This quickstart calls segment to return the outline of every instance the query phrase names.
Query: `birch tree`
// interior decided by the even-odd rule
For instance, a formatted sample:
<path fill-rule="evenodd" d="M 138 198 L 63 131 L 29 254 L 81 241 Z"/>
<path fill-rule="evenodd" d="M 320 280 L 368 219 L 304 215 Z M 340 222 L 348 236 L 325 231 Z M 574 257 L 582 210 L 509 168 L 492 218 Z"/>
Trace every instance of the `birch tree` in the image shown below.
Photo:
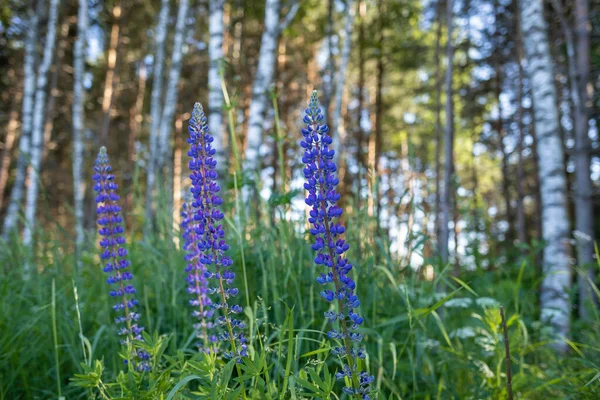
<path fill-rule="evenodd" d="M 447 0 L 446 18 L 447 30 L 447 44 L 446 48 L 447 66 L 445 79 L 446 91 L 446 103 L 445 107 L 446 115 L 446 121 L 444 145 L 445 170 L 442 199 L 442 203 L 441 240 L 440 250 L 442 262 L 445 264 L 449 262 L 449 223 L 450 219 L 453 214 L 452 206 L 453 174 L 454 167 L 453 163 L 454 149 L 454 115 L 453 92 L 453 67 L 454 49 L 452 40 L 453 28 L 453 0 Z"/>
<path fill-rule="evenodd" d="M 33 240 L 33 234 L 36 222 L 36 217 L 42 150 L 44 122 L 44 110 L 46 102 L 46 88 L 48 81 L 48 72 L 52 63 L 52 59 L 56 40 L 56 28 L 58 17 L 58 10 L 59 0 L 51 0 L 50 4 L 47 30 L 44 45 L 43 55 L 36 79 L 36 87 L 31 137 L 30 165 L 27 176 L 28 182 L 25 209 L 25 223 L 23 235 L 23 245 L 27 248 L 31 247 Z M 25 269 L 28 273 L 29 266 L 26 263 Z"/>
<path fill-rule="evenodd" d="M 74 199 L 75 233 L 76 257 L 78 263 L 81 247 L 84 241 L 84 199 L 85 185 L 83 184 L 82 173 L 84 147 L 82 138 L 84 126 L 84 106 L 85 96 L 83 83 L 85 68 L 85 48 L 88 23 L 88 0 L 78 0 L 77 36 L 74 46 L 74 80 L 72 113 L 73 137 L 73 153 L 72 160 Z"/>
<path fill-rule="evenodd" d="M 209 2 L 209 36 L 208 51 L 209 59 L 208 82 L 208 123 L 214 138 L 213 147 L 218 150 L 214 157 L 222 168 L 225 157 L 223 152 L 224 136 L 225 135 L 223 121 L 223 105 L 224 101 L 221 88 L 220 73 L 221 64 L 223 60 L 224 11 L 224 0 L 214 0 Z"/>
<path fill-rule="evenodd" d="M 34 96 L 36 81 L 36 75 L 35 66 L 37 49 L 38 31 L 38 16 L 35 5 L 35 0 L 32 0 L 28 10 L 28 14 L 27 33 L 25 41 L 24 70 L 24 82 L 22 112 L 21 136 L 19 142 L 19 154 L 17 160 L 15 180 L 12 189 L 9 204 L 3 226 L 3 238 L 7 239 L 16 226 L 25 188 L 25 178 L 30 155 L 31 134 L 33 118 Z"/>
<path fill-rule="evenodd" d="M 275 63 L 277 52 L 277 41 L 281 32 L 292 20 L 298 8 L 298 4 L 294 3 L 291 7 L 286 18 L 282 21 L 280 17 L 281 0 L 266 0 L 265 8 L 264 29 L 261 40 L 256 76 L 253 84 L 248 124 L 246 156 L 244 162 L 244 171 L 257 172 L 260 165 L 260 153 L 263 136 L 263 130 L 269 97 L 268 92 L 273 83 L 275 71 Z"/>
<path fill-rule="evenodd" d="M 173 121 L 178 95 L 178 86 L 182 61 L 182 48 L 185 32 L 185 22 L 189 5 L 188 0 L 180 0 L 179 5 L 175 29 L 174 42 L 172 51 L 171 62 L 165 95 L 165 101 L 162 114 L 160 118 L 159 133 L 159 141 L 158 164 L 159 172 L 164 168 L 167 162 L 170 147 L 169 142 L 170 133 L 172 129 Z"/>
<path fill-rule="evenodd" d="M 165 43 L 167 31 L 167 26 L 169 14 L 169 0 L 161 0 L 161 7 L 159 15 L 158 22 L 155 32 L 155 52 L 153 62 L 153 71 L 150 113 L 151 121 L 149 140 L 149 160 L 147 170 L 146 203 L 145 211 L 146 223 L 146 232 L 147 234 L 153 217 L 153 194 L 155 186 L 156 176 L 156 168 L 158 144 L 158 135 L 160 123 L 160 116 L 162 93 L 163 73 L 165 53 Z"/>
<path fill-rule="evenodd" d="M 344 27 L 344 40 L 342 48 L 341 60 L 339 70 L 337 74 L 337 82 L 335 86 L 335 94 L 333 115 L 332 122 L 332 135 L 335 153 L 339 155 L 341 141 L 339 137 L 340 134 L 339 127 L 341 115 L 343 94 L 344 91 L 348 65 L 351 51 L 352 41 L 352 30 L 355 17 L 354 0 L 347 0 L 346 5 L 346 17 Z"/>
<path fill-rule="evenodd" d="M 550 324 L 557 335 L 565 337 L 569 335 L 570 327 L 571 307 L 569 296 L 571 277 L 569 234 L 569 222 L 567 210 L 567 186 L 564 168 L 564 159 L 559 129 L 559 121 L 557 105 L 557 94 L 554 82 L 553 66 L 548 39 L 548 27 L 544 18 L 542 0 L 519 0 L 521 23 L 527 64 L 526 69 L 531 83 L 539 162 L 539 176 L 542 205 L 542 232 L 545 243 L 543 269 L 544 274 L 540 296 L 542 321 Z M 563 340 L 554 345 L 557 350 L 564 352 L 568 346 Z"/>

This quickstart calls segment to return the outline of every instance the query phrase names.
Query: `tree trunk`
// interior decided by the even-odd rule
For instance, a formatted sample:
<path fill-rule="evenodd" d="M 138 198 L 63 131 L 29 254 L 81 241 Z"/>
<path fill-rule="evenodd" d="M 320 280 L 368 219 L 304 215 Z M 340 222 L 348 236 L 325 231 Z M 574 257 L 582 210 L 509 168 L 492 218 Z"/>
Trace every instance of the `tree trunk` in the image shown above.
<path fill-rule="evenodd" d="M 383 134 L 382 127 L 384 110 L 383 109 L 383 83 L 385 70 L 384 69 L 384 33 L 383 18 L 384 12 L 382 0 L 378 0 L 378 12 L 379 16 L 378 21 L 378 42 L 377 75 L 375 103 L 375 113 L 376 117 L 375 126 L 375 162 L 373 166 L 374 170 L 375 190 L 375 205 L 376 227 L 376 235 L 379 236 L 381 232 L 381 218 L 382 200 L 380 173 L 381 154 L 382 152 Z"/>
<path fill-rule="evenodd" d="M 266 0 L 265 11 L 264 30 L 262 36 L 256 76 L 253 84 L 251 102 L 249 109 L 249 114 L 247 134 L 247 143 L 246 156 L 244 162 L 244 170 L 249 173 L 257 173 L 260 166 L 261 157 L 261 147 L 263 140 L 263 130 L 265 115 L 269 101 L 268 91 L 273 83 L 275 71 L 275 60 L 277 52 L 277 42 L 280 31 L 279 25 L 280 21 L 280 0 Z M 249 198 L 249 193 L 245 193 L 245 200 Z"/>
<path fill-rule="evenodd" d="M 12 96 L 12 102 L 9 120 L 6 130 L 7 130 L 2 157 L 0 163 L 0 208 L 1 210 L 4 203 L 4 194 L 8 180 L 11 160 L 11 155 L 17 136 L 17 132 L 19 124 L 19 111 L 18 109 L 23 96 L 23 90 L 21 85 L 19 85 L 14 96 Z"/>
<path fill-rule="evenodd" d="M 444 142 L 445 174 L 443 187 L 442 206 L 441 239 L 441 246 L 440 250 L 442 262 L 445 266 L 449 260 L 449 223 L 453 213 L 452 207 L 453 175 L 454 170 L 453 163 L 454 139 L 454 115 L 453 92 L 453 65 L 454 49 L 452 41 L 453 25 L 453 0 L 447 0 L 446 18 L 447 22 L 447 46 L 446 53 L 447 57 L 446 84 L 446 125 Z"/>
<path fill-rule="evenodd" d="M 565 38 L 567 53 L 570 91 L 573 104 L 575 147 L 574 151 L 575 171 L 575 235 L 577 246 L 577 260 L 580 271 L 578 275 L 579 299 L 579 317 L 584 320 L 589 320 L 590 316 L 586 306 L 590 302 L 595 303 L 595 296 L 588 279 L 595 283 L 594 262 L 594 215 L 592 202 L 593 186 L 590 175 L 591 143 L 588 133 L 589 124 L 588 117 L 588 109 L 590 98 L 587 91 L 589 80 L 589 64 L 590 38 L 589 7 L 587 0 L 575 0 L 575 34 L 574 34 L 564 13 L 560 1 L 553 0 L 553 4 L 559 17 Z"/>
<path fill-rule="evenodd" d="M 74 80 L 72 114 L 73 144 L 73 151 L 72 162 L 74 201 L 75 234 L 76 262 L 78 266 L 81 252 L 81 248 L 84 242 L 84 207 L 85 187 L 83 177 L 84 153 L 83 135 L 84 127 L 84 115 L 85 93 L 84 83 L 85 65 L 85 52 L 86 38 L 88 26 L 88 0 L 79 0 L 78 4 L 77 29 L 77 35 L 74 47 L 73 60 L 74 66 Z"/>
<path fill-rule="evenodd" d="M 509 155 L 504 144 L 505 133 L 504 128 L 503 113 L 503 109 L 501 101 L 501 90 L 502 83 L 501 79 L 502 69 L 498 59 L 497 58 L 495 70 L 495 85 L 496 97 L 498 104 L 498 117 L 496 123 L 496 129 L 499 140 L 499 145 L 502 155 L 501 169 L 502 173 L 502 192 L 505 203 L 505 216 L 508 227 L 505 239 L 511 245 L 514 238 L 513 231 L 514 227 L 510 194 L 509 165 L 508 159 Z M 497 54 L 496 57 L 499 58 L 501 54 Z"/>
<path fill-rule="evenodd" d="M 36 217 L 41 161 L 41 156 L 43 136 L 44 109 L 46 104 L 46 91 L 48 80 L 48 72 L 51 65 L 56 39 L 56 28 L 58 17 L 58 10 L 59 0 L 51 0 L 50 5 L 47 30 L 44 45 L 43 56 L 36 79 L 36 88 L 31 139 L 30 166 L 28 170 L 28 184 L 26 196 L 25 217 L 25 223 L 23 235 L 23 244 L 25 248 L 31 248 L 33 241 L 33 236 L 36 223 Z M 25 263 L 24 267 L 26 275 L 29 271 L 29 264 Z"/>
<path fill-rule="evenodd" d="M 438 254 L 441 254 L 442 241 L 441 226 L 442 213 L 441 212 L 441 181 L 442 173 L 441 169 L 442 161 L 441 153 L 442 145 L 441 103 L 442 81 L 441 51 L 442 21 L 442 0 L 438 0 L 436 9 L 437 13 L 436 18 L 437 22 L 436 37 L 434 60 L 436 72 L 436 84 L 435 113 L 436 117 L 435 128 L 435 201 L 434 210 L 435 214 L 434 227 L 438 250 Z"/>
<path fill-rule="evenodd" d="M 523 51 L 522 34 L 519 19 L 519 7 L 517 6 L 515 15 L 517 22 L 516 55 L 518 66 L 517 99 L 517 118 L 518 130 L 517 153 L 518 157 L 517 170 L 517 180 L 516 184 L 517 190 L 517 237 L 520 244 L 524 246 L 527 242 L 527 232 L 526 219 L 524 207 L 524 199 L 525 195 L 523 186 L 525 177 L 523 162 L 523 146 L 525 134 L 523 102 L 524 80 L 524 72 L 522 60 L 523 56 Z"/>
<path fill-rule="evenodd" d="M 355 15 L 354 4 L 354 0 L 348 0 L 346 3 L 346 18 L 344 28 L 345 35 L 342 50 L 340 66 L 337 75 L 336 92 L 335 90 L 334 106 L 332 122 L 332 136 L 335 153 L 339 160 L 341 143 L 339 132 L 339 127 L 341 115 L 343 94 L 344 90 L 348 65 L 351 51 L 352 39 L 352 29 Z"/>
<path fill-rule="evenodd" d="M 361 196 L 363 171 L 365 167 L 364 145 L 365 139 L 365 134 L 363 126 L 363 115 L 365 92 L 365 26 L 366 5 L 364 1 L 359 1 L 358 7 L 359 9 L 359 30 L 358 45 L 359 49 L 358 61 L 359 65 L 358 80 L 358 103 L 356 115 L 357 117 L 356 125 L 357 143 L 357 150 L 356 159 L 358 167 L 356 198 L 356 203 L 359 210 L 362 208 L 362 200 Z"/>
<path fill-rule="evenodd" d="M 334 0 L 327 0 L 327 26 L 325 34 L 326 34 L 327 46 L 327 59 L 324 74 L 324 76 L 327 76 L 327 80 L 323 80 L 321 107 L 324 113 L 326 123 L 331 126 L 330 109 L 330 105 L 335 88 L 334 81 L 335 72 L 334 47 L 333 39 L 334 33 Z"/>
<path fill-rule="evenodd" d="M 185 22 L 189 4 L 188 0 L 180 0 L 179 5 L 175 29 L 174 42 L 172 51 L 171 62 L 165 95 L 165 101 L 161 117 L 160 116 L 159 137 L 158 170 L 159 174 L 163 173 L 162 169 L 167 166 L 170 155 L 170 145 L 169 141 L 173 127 L 173 119 L 178 99 L 178 85 L 180 76 L 182 61 L 182 47 L 186 29 Z M 169 173 L 165 173 L 164 176 L 169 176 Z"/>
<path fill-rule="evenodd" d="M 224 147 L 226 131 L 223 122 L 223 94 L 221 89 L 220 70 L 223 59 L 224 13 L 224 0 L 214 0 L 209 2 L 209 38 L 208 49 L 209 59 L 208 82 L 208 123 L 214 138 L 213 146 L 216 150 L 215 159 L 220 170 L 226 170 L 224 163 L 226 153 Z"/>
<path fill-rule="evenodd" d="M 25 180 L 28 164 L 30 160 L 31 142 L 31 135 L 33 118 L 34 96 L 36 81 L 36 73 L 35 69 L 38 35 L 38 13 L 34 4 L 36 0 L 32 0 L 28 12 L 29 19 L 25 41 L 24 72 L 24 81 L 21 137 L 19 143 L 19 152 L 16 169 L 16 176 L 12 188 L 10 200 L 3 226 L 3 238 L 8 239 L 12 232 L 16 227 L 23 197 L 25 186 Z M 42 3 L 38 0 L 37 4 L 38 11 Z"/>
<path fill-rule="evenodd" d="M 115 84 L 118 82 L 119 77 L 116 73 L 116 69 L 118 53 L 118 48 L 120 40 L 120 21 L 122 10 L 120 0 L 112 9 L 113 22 L 111 30 L 108 54 L 107 59 L 107 67 L 102 104 L 102 111 L 104 116 L 101 130 L 100 139 L 101 144 L 106 144 L 109 133 L 111 117 L 111 111 Z"/>
<path fill-rule="evenodd" d="M 595 219 L 592 200 L 593 194 L 593 186 L 590 175 L 590 161 L 591 144 L 588 133 L 589 119 L 589 109 L 591 105 L 591 94 L 588 90 L 590 70 L 590 36 L 591 26 L 589 18 L 589 0 L 575 0 L 575 35 L 577 56 L 578 88 L 580 95 L 580 106 L 575 112 L 576 166 L 576 183 L 577 190 L 575 195 L 576 217 L 576 230 L 582 234 L 577 238 L 578 258 L 578 265 L 582 272 L 578 277 L 578 283 L 580 292 L 579 307 L 579 314 L 582 319 L 587 320 L 591 317 L 584 306 L 590 302 L 597 306 L 598 301 L 588 280 L 592 282 L 596 281 L 593 240 L 594 236 L 594 223 Z"/>
<path fill-rule="evenodd" d="M 544 275 L 541 290 L 541 319 L 551 325 L 555 333 L 561 337 L 567 337 L 570 332 L 571 306 L 569 296 L 571 282 L 569 222 L 567 210 L 567 186 L 564 168 L 564 156 L 560 136 L 556 89 L 553 77 L 553 61 L 551 57 L 548 38 L 547 25 L 544 19 L 542 0 L 520 0 L 522 29 L 527 63 L 527 70 L 532 88 L 535 124 L 537 131 L 537 143 L 539 159 L 539 173 L 541 189 L 543 221 L 543 238 L 545 242 L 543 271 Z M 569 346 L 560 339 L 554 346 L 558 351 L 566 352 Z"/>
<path fill-rule="evenodd" d="M 145 235 L 148 236 L 154 216 L 153 206 L 154 200 L 154 190 L 156 178 L 156 173 L 158 146 L 158 139 L 160 122 L 162 93 L 163 75 L 165 52 L 165 43 L 169 13 L 169 0 L 161 0 L 161 7 L 155 34 L 156 39 L 155 46 L 156 46 L 152 69 L 153 71 L 150 113 L 151 119 L 151 124 L 149 138 L 149 160 L 147 170 L 146 203 L 145 208 Z"/>

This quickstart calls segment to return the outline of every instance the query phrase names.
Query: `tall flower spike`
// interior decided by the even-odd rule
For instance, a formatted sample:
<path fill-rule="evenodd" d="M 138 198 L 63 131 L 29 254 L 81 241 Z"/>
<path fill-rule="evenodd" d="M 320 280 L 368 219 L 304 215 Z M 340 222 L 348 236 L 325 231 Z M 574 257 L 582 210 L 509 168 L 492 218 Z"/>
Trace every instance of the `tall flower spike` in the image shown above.
<path fill-rule="evenodd" d="M 181 226 L 184 241 L 183 248 L 186 252 L 185 260 L 188 262 L 185 270 L 188 275 L 187 279 L 188 285 L 187 291 L 192 297 L 189 302 L 193 310 L 191 315 L 199 321 L 194 326 L 198 338 L 202 340 L 199 346 L 201 351 L 210 352 L 217 339 L 214 335 L 209 335 L 209 331 L 214 325 L 209 321 L 215 312 L 210 308 L 211 302 L 207 295 L 207 285 L 208 281 L 204 274 L 207 270 L 205 265 L 200 262 L 201 254 L 198 246 L 201 236 L 195 232 L 199 225 L 194 219 L 196 209 L 192 206 L 193 200 L 190 192 L 188 192 L 182 208 L 181 217 L 182 215 Z"/>
<path fill-rule="evenodd" d="M 96 195 L 98 232 L 102 238 L 99 243 L 103 250 L 100 257 L 104 264 L 103 271 L 109 275 L 106 281 L 111 287 L 110 296 L 116 299 L 113 309 L 120 315 L 115 318 L 115 322 L 120 326 L 119 333 L 122 338 L 120 343 L 128 348 L 129 359 L 124 362 L 133 361 L 135 369 L 144 370 L 149 369 L 149 364 L 145 361 L 150 357 L 147 353 L 139 349 L 135 349 L 134 342 L 142 339 L 141 334 L 143 330 L 137 323 L 140 317 L 139 313 L 133 311 L 138 303 L 134 296 L 136 291 L 131 282 L 133 275 L 128 269 L 130 263 L 127 257 L 128 251 L 124 248 L 125 242 L 124 231 L 122 227 L 121 207 L 117 204 L 120 198 L 116 192 L 118 188 L 107 156 L 106 147 L 101 147 L 95 163 L 93 179 L 95 183 L 94 188 Z"/>
<path fill-rule="evenodd" d="M 333 159 L 335 151 L 331 148 L 332 139 L 328 134 L 329 130 L 319 106 L 317 92 L 313 90 L 303 121 L 307 126 L 301 130 L 304 138 L 300 143 L 305 152 L 302 160 L 305 165 L 303 172 L 306 180 L 304 187 L 308 193 L 305 202 L 311 208 L 309 222 L 312 226 L 309 233 L 316 238 L 312 247 L 317 253 L 314 261 L 317 265 L 326 267 L 326 273 L 321 273 L 316 281 L 325 287 L 320 294 L 326 300 L 337 304 L 337 311 L 326 311 L 325 316 L 335 327 L 328 332 L 328 337 L 343 345 L 333 346 L 333 353 L 346 359 L 342 371 L 335 374 L 340 379 L 346 377 L 352 382 L 352 386 L 345 386 L 343 392 L 364 400 L 369 400 L 370 384 L 374 379 L 367 372 L 359 371 L 358 360 L 366 358 L 366 352 L 359 344 L 364 336 L 356 331 L 364 321 L 355 309 L 361 304 L 355 292 L 356 285 L 349 274 L 353 266 L 343 254 L 350 248 L 341 235 L 346 231 L 339 219 L 343 210 L 336 204 L 341 195 L 335 191 L 339 181 L 335 174 L 337 168 Z"/>
<path fill-rule="evenodd" d="M 218 207 L 223 203 L 218 194 L 221 188 L 217 182 L 218 175 L 215 169 L 218 162 L 213 157 L 216 151 L 212 146 L 214 138 L 210 135 L 206 117 L 200 103 L 195 103 L 188 130 L 189 136 L 187 140 L 191 147 L 188 153 L 190 158 L 189 165 L 192 187 L 191 191 L 194 199 L 191 206 L 194 210 L 195 232 L 198 237 L 197 248 L 199 252 L 199 262 L 208 269 L 203 274 L 213 285 L 207 288 L 207 293 L 214 296 L 211 305 L 212 309 L 221 311 L 220 316 L 215 319 L 215 328 L 221 328 L 217 336 L 219 340 L 230 343 L 231 351 L 224 352 L 225 358 L 234 358 L 241 363 L 241 357 L 247 356 L 247 340 L 242 331 L 245 327 L 244 322 L 233 317 L 242 312 L 242 307 L 238 305 L 230 305 L 228 301 L 238 294 L 238 289 L 231 286 L 235 277 L 234 273 L 230 268 L 232 264 L 232 259 L 224 254 L 229 248 L 225 240 L 225 233 L 221 221 L 224 215 Z"/>

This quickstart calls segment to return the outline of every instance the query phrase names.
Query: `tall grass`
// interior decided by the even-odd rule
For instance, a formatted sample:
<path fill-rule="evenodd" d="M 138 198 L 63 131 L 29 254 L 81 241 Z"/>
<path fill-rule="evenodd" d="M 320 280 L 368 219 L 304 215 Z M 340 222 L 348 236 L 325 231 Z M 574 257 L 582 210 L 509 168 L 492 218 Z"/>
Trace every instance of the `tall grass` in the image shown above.
<path fill-rule="evenodd" d="M 347 217 L 349 257 L 356 267 L 353 272 L 365 320 L 365 340 L 369 356 L 366 361 L 380 399 L 467 399 L 506 398 L 505 356 L 499 305 L 505 306 L 512 361 L 514 398 L 600 398 L 600 318 L 589 324 L 577 323 L 570 343 L 572 354 L 558 358 L 547 348 L 551 340 L 547 328 L 538 321 L 537 295 L 540 279 L 533 264 L 535 257 L 490 259 L 493 270 L 464 271 L 457 279 L 447 275 L 447 266 L 430 281 L 421 269 L 411 268 L 409 260 L 390 253 L 387 238 L 369 234 L 377 223 L 365 213 L 357 212 Z M 91 393 L 69 384 L 69 379 L 95 360 L 103 360 L 108 379 L 114 379 L 122 367 L 110 303 L 92 234 L 80 269 L 76 271 L 71 241 L 63 227 L 39 231 L 35 254 L 39 271 L 24 281 L 21 267 L 30 257 L 17 240 L 0 247 L 0 399 L 88 398 Z M 329 305 L 316 294 L 315 266 L 304 223 L 285 220 L 285 202 L 270 203 L 259 200 L 243 221 L 234 217 L 240 209 L 237 184 L 245 179 L 233 179 L 224 207 L 235 272 L 244 279 L 240 289 L 248 322 L 250 343 L 267 356 L 268 378 L 277 386 L 280 398 L 301 398 L 312 371 L 322 369 L 328 351 L 323 313 Z M 143 240 L 140 202 L 130 213 L 130 257 L 140 301 L 143 324 L 149 332 L 170 335 L 167 353 L 174 355 L 180 350 L 189 355 L 195 353 L 195 336 L 187 304 L 183 255 L 174 242 L 170 212 L 158 212 L 155 234 Z M 429 239 L 414 231 L 413 251 L 421 254 Z M 425 258 L 424 265 L 437 265 L 437 260 Z M 340 367 L 330 359 L 330 371 Z M 448 289 L 443 293 L 436 291 L 439 285 Z"/>

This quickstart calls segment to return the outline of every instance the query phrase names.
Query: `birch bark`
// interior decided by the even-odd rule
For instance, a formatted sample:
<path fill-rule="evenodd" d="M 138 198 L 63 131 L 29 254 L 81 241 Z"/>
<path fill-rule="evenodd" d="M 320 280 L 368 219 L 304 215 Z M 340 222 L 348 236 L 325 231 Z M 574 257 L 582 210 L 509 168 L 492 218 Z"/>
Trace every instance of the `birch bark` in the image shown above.
<path fill-rule="evenodd" d="M 170 148 L 169 139 L 171 131 L 173 127 L 173 119 L 178 97 L 178 86 L 182 61 L 182 48 L 185 32 L 185 21 L 189 4 L 188 0 L 180 0 L 179 5 L 175 29 L 174 42 L 172 51 L 171 62 L 165 95 L 165 102 L 160 120 L 159 131 L 159 141 L 158 164 L 159 172 L 164 168 L 167 163 Z"/>
<path fill-rule="evenodd" d="M 84 239 L 84 198 L 85 188 L 82 177 L 84 148 L 83 143 L 84 117 L 84 110 L 85 94 L 83 82 L 85 70 L 85 48 L 88 23 L 88 0 L 79 0 L 78 4 L 77 31 L 77 35 L 74 47 L 74 81 L 72 113 L 73 139 L 73 151 L 72 162 L 74 201 L 75 231 L 75 241 L 77 264 L 79 261 L 79 256 Z"/>
<path fill-rule="evenodd" d="M 564 168 L 564 158 L 560 136 L 556 88 L 554 82 L 553 67 L 548 38 L 548 27 L 544 18 L 542 0 L 520 0 L 521 22 L 527 65 L 526 69 L 531 83 L 534 108 L 534 118 L 537 131 L 537 148 L 539 160 L 539 175 L 542 206 L 542 234 L 545 241 L 543 271 L 544 275 L 540 295 L 542 321 L 550 324 L 558 336 L 565 337 L 570 333 L 571 306 L 569 296 L 571 281 L 569 220 L 567 210 L 567 186 Z M 554 344 L 557 350 L 563 352 L 567 351 L 568 346 L 563 340 Z"/>
<path fill-rule="evenodd" d="M 221 64 L 223 59 L 224 15 L 224 0 L 214 0 L 209 2 L 209 40 L 208 49 L 209 59 L 208 82 L 208 122 L 214 138 L 213 146 L 217 151 L 215 158 L 218 164 L 219 168 L 223 169 L 225 160 L 223 144 L 225 132 L 223 122 L 223 106 L 224 100 L 221 88 L 220 73 Z"/>
<path fill-rule="evenodd" d="M 338 80 L 335 86 L 335 94 L 333 115 L 332 122 L 332 135 L 334 146 L 335 154 L 339 155 L 341 145 L 339 135 L 339 127 L 341 115 L 343 94 L 344 91 L 348 64 L 350 56 L 352 41 L 352 30 L 355 17 L 354 0 L 348 0 L 346 3 L 346 16 L 344 28 L 344 38 L 340 66 L 337 75 Z"/>
<path fill-rule="evenodd" d="M 44 46 L 43 56 L 36 79 L 35 97 L 31 138 L 30 165 L 28 169 L 28 185 L 26 194 L 25 213 L 25 224 L 23 234 L 23 244 L 25 248 L 30 248 L 33 242 L 33 236 L 36 223 L 36 217 L 42 150 L 44 122 L 44 110 L 46 103 L 46 89 L 48 81 L 48 72 L 52 63 L 52 59 L 56 40 L 56 28 L 58 17 L 58 10 L 59 0 L 51 0 L 50 4 L 47 29 Z M 29 264 L 24 264 L 26 274 L 29 269 Z"/>
<path fill-rule="evenodd" d="M 23 197 L 25 186 L 25 179 L 30 156 L 31 135 L 33 118 L 34 97 L 36 81 L 36 75 L 35 66 L 37 49 L 38 31 L 38 15 L 36 11 L 35 1 L 32 1 L 28 11 L 28 26 L 25 44 L 24 69 L 24 84 L 23 95 L 21 136 L 19 142 L 19 154 L 17 160 L 15 180 L 12 189 L 9 204 L 3 226 L 3 239 L 8 239 L 12 232 L 16 227 Z"/>
<path fill-rule="evenodd" d="M 280 0 L 266 0 L 264 25 L 265 27 L 262 36 L 256 75 L 253 86 L 251 102 L 249 110 L 249 117 L 247 135 L 247 148 L 244 163 L 244 170 L 252 173 L 256 173 L 260 165 L 261 153 L 261 147 L 263 140 L 263 129 L 267 107 L 269 100 L 268 91 L 273 82 L 275 71 L 275 62 L 277 51 L 277 41 L 280 30 L 279 26 L 280 20 Z"/>

